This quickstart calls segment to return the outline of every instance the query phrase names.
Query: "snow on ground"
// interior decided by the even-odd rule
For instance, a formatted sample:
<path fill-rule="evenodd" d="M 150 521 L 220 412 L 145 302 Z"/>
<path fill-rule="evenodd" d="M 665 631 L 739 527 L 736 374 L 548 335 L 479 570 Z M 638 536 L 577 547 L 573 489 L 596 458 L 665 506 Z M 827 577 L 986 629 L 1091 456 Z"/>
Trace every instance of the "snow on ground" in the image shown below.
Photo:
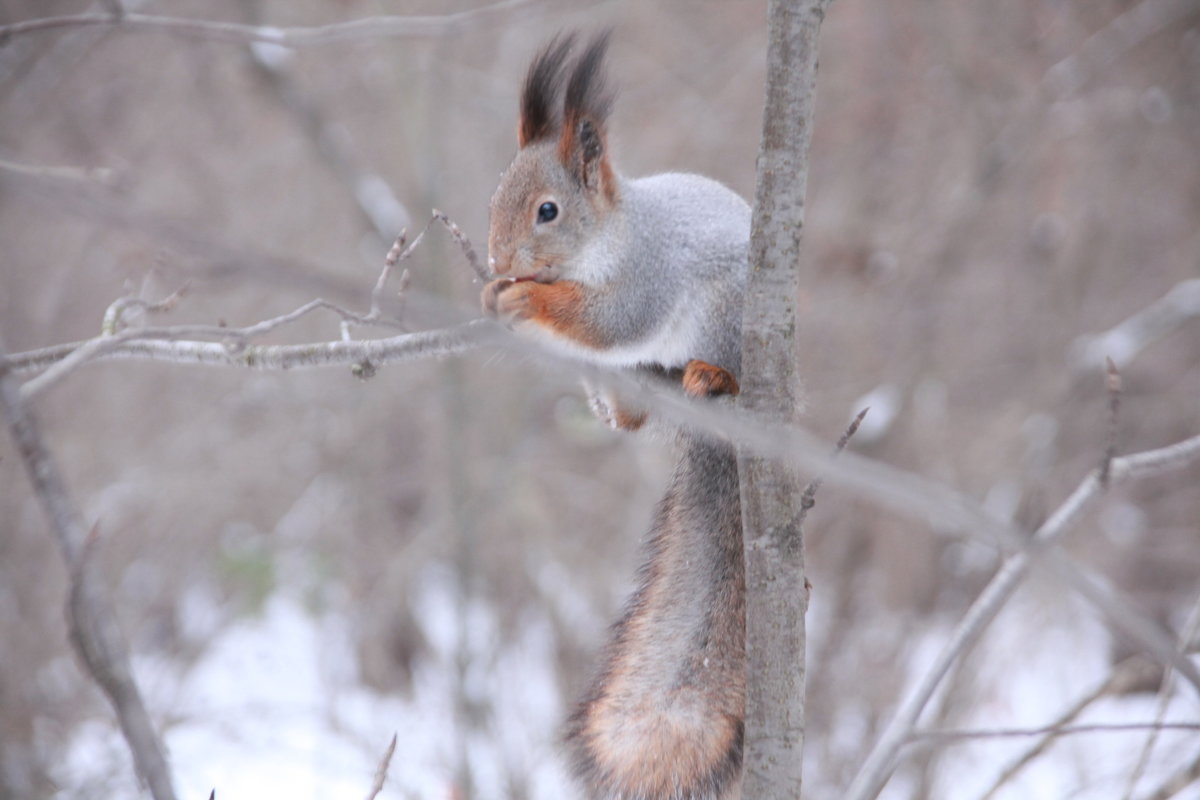
<path fill-rule="evenodd" d="M 271 597 L 260 615 L 238 621 L 220 633 L 194 668 L 176 679 L 177 664 L 140 659 L 136 667 L 151 709 L 170 718 L 164 734 L 180 797 L 204 800 L 214 788 L 219 800 L 274 797 L 297 799 L 364 798 L 393 732 L 399 738 L 382 798 L 449 798 L 457 755 L 454 702 L 456 679 L 452 638 L 457 628 L 454 589 L 447 570 L 430 569 L 418 594 L 437 659 L 416 667 L 412 701 L 381 695 L 358 685 L 346 619 L 334 614 L 315 616 L 284 592 Z M 553 743 L 562 721 L 555 678 L 552 630 L 545 618 L 530 618 L 517 639 L 498 646 L 490 668 L 475 671 L 473 690 L 493 701 L 493 713 L 488 736 L 469 736 L 468 752 L 481 800 L 508 798 L 507 776 L 511 771 L 526 777 L 530 798 L 562 798 L 571 795 Z M 58 782 L 71 790 L 64 797 L 91 796 L 100 785 L 110 800 L 139 797 L 128 763 L 129 755 L 114 725 L 94 721 L 80 729 Z M 497 645 L 495 623 L 480 605 L 469 612 L 470 639 L 484 650 Z"/>
<path fill-rule="evenodd" d="M 174 662 L 140 659 L 137 666 L 151 710 L 169 716 L 165 736 L 181 797 L 202 800 L 215 788 L 219 800 L 247 798 L 362 798 L 393 732 L 399 740 L 382 798 L 449 799 L 460 739 L 455 726 L 456 651 L 460 626 L 453 572 L 435 564 L 425 571 L 414 600 L 435 657 L 417 667 L 411 701 L 379 694 L 358 685 L 346 614 L 314 614 L 284 591 L 272 597 L 259 615 L 220 629 L 200 663 L 181 677 Z M 1110 634 L 1088 606 L 1063 592 L 1036 582 L 1023 588 L 997 619 L 967 663 L 971 710 L 954 728 L 988 729 L 1044 726 L 1107 678 Z M 531 799 L 575 797 L 554 743 L 563 717 L 555 675 L 553 630 L 547 619 L 533 614 L 519 627 L 519 639 L 501 642 L 491 611 L 478 603 L 468 608 L 465 632 L 478 659 L 467 675 L 467 692 L 491 703 L 491 719 L 467 738 L 466 749 L 481 800 L 510 797 L 509 775 L 523 776 Z M 1144 731 L 1064 736 L 1004 787 L 995 800 L 1110 800 L 1121 797 L 1147 735 Z M 124 745 L 111 722 L 92 722 L 80 728 L 60 777 L 64 797 L 138 798 Z M 944 744 L 932 799 L 980 798 L 1001 771 L 1037 743 L 1035 738 L 1003 738 Z M 1135 798 L 1142 796 L 1197 755 L 1200 736 L 1193 731 L 1163 731 Z M 1144 692 L 1095 702 L 1075 723 L 1144 723 L 1154 718 L 1156 697 Z M 940 650 L 948 630 L 924 634 L 906 669 L 910 685 Z M 1167 721 L 1200 721 L 1200 704 L 1191 688 L 1177 685 Z M 902 774 L 884 792 L 886 798 L 910 798 L 913 787 Z M 205 625 L 205 600 L 191 598 L 192 618 Z M 1200 800 L 1200 787 L 1191 787 L 1175 800 Z"/>

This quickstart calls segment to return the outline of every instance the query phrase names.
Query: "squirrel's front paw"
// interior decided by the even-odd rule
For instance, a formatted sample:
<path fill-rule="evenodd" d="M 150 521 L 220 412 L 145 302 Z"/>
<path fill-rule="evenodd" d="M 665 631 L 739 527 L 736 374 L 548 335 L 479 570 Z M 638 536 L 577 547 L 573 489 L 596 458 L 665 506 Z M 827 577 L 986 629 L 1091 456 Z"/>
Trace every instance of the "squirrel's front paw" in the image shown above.
<path fill-rule="evenodd" d="M 530 297 L 531 281 L 518 281 L 508 278 L 500 278 L 490 282 L 484 287 L 481 299 L 484 313 L 508 325 L 527 319 L 532 315 Z"/>

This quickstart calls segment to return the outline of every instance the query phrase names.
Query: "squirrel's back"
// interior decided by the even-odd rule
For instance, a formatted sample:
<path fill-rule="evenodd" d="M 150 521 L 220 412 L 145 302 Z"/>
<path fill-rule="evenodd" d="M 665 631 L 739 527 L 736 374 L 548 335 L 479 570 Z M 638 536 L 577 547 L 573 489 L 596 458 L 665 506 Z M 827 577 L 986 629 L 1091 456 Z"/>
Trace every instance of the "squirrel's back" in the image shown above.
<path fill-rule="evenodd" d="M 724 367 L 736 375 L 740 372 L 742 294 L 747 270 L 751 209 L 744 199 L 720 182 L 695 174 L 665 173 L 626 181 L 623 187 L 623 214 L 639 223 L 629 227 L 631 257 L 627 268 L 651 291 L 660 291 L 676 298 L 676 305 L 686 311 L 687 323 L 696 330 L 690 338 L 688 354 L 681 360 L 700 359 Z"/>

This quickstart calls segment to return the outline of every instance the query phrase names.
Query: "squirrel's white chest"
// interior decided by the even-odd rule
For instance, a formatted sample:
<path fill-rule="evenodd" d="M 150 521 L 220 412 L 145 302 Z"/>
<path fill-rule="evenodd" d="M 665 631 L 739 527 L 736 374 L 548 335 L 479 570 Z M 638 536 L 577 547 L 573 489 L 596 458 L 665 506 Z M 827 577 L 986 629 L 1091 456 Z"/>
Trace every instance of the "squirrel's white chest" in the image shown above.
<path fill-rule="evenodd" d="M 570 340 L 550 334 L 545 337 L 552 345 L 574 357 L 612 367 L 634 367 L 644 365 L 658 365 L 669 369 L 683 367 L 700 352 L 700 317 L 693 312 L 688 314 L 684 304 L 678 304 L 667 317 L 640 341 L 603 349 L 590 348 Z"/>

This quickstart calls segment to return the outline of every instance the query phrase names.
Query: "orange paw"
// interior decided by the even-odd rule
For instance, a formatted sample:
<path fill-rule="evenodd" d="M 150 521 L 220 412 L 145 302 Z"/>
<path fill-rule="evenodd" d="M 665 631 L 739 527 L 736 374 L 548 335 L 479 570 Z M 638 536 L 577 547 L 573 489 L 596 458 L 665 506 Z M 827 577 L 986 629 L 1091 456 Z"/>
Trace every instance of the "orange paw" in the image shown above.
<path fill-rule="evenodd" d="M 709 397 L 729 394 L 736 395 L 741 391 L 736 379 L 731 372 L 721 367 L 699 360 L 691 360 L 685 367 L 682 378 L 682 384 L 685 392 L 689 395 L 695 397 Z"/>
<path fill-rule="evenodd" d="M 518 282 L 508 278 L 500 278 L 490 282 L 484 287 L 481 298 L 484 313 L 509 325 L 532 317 L 533 311 L 530 295 L 530 290 L 534 284 L 527 281 Z"/>

